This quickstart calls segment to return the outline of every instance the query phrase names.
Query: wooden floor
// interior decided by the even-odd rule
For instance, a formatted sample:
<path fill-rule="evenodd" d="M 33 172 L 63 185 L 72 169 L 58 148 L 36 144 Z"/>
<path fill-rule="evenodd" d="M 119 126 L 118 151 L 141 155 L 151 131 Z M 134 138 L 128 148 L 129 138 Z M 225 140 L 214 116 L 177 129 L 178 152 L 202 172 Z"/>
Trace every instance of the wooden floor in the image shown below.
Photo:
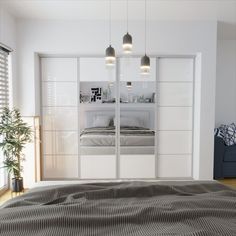
<path fill-rule="evenodd" d="M 0 205 L 1 205 L 8 200 L 15 197 L 16 195 L 17 197 L 16 193 L 11 193 L 10 189 L 9 191 L 8 189 L 4 194 L 0 196 Z"/>
<path fill-rule="evenodd" d="M 0 196 L 0 205 L 1 205 L 6 201 L 10 199 L 11 199 L 11 191 L 9 190 L 7 190 L 4 194 Z"/>
<path fill-rule="evenodd" d="M 226 179 L 220 180 L 218 181 L 224 184 L 229 186 L 234 187 L 236 188 L 236 178 L 232 179 Z"/>
<path fill-rule="evenodd" d="M 0 205 L 1 205 L 5 202 L 13 197 L 17 196 L 15 194 L 15 193 L 12 194 L 10 190 L 7 190 L 4 194 L 0 196 Z M 236 178 L 232 179 L 227 179 L 219 180 L 219 182 L 232 187 L 236 188 Z"/>

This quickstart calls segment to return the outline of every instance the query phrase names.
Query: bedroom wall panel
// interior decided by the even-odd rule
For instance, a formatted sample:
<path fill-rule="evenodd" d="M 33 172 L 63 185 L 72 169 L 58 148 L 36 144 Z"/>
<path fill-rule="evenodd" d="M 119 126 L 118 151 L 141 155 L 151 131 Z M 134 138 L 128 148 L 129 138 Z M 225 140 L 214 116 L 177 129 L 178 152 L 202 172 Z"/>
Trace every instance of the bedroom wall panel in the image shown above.
<path fill-rule="evenodd" d="M 78 112 L 76 107 L 44 107 L 42 110 L 43 117 L 43 121 L 44 127 L 43 125 L 44 130 L 61 130 L 59 131 L 66 130 L 77 130 L 78 128 Z"/>
<path fill-rule="evenodd" d="M 191 154 L 192 152 L 192 131 L 159 131 L 157 135 L 158 135 L 158 143 L 157 150 L 158 154 Z"/>
<path fill-rule="evenodd" d="M 137 81 L 154 81 L 152 82 L 156 81 L 156 59 L 154 58 L 150 58 L 150 75 L 148 76 L 143 76 L 140 72 L 140 58 L 132 58 L 126 57 L 128 58 L 121 58 L 120 61 L 120 71 L 121 69 L 120 80 L 123 81 L 132 81 L 130 82 Z"/>
<path fill-rule="evenodd" d="M 116 178 L 116 159 L 115 155 L 81 155 L 81 162 L 80 160 L 81 166 L 81 178 L 86 179 L 111 179 Z"/>
<path fill-rule="evenodd" d="M 80 81 L 96 81 L 100 82 L 105 81 L 115 81 L 115 67 L 113 67 L 110 69 L 107 68 L 103 65 L 105 65 L 104 58 L 96 58 L 90 57 L 88 58 L 80 58 Z"/>
<path fill-rule="evenodd" d="M 76 82 L 77 78 L 77 71 L 76 69 L 77 65 L 77 61 L 73 58 L 43 58 L 43 60 L 41 60 L 42 72 L 41 77 L 42 75 L 42 81 L 58 81 L 56 82 L 62 81 L 72 81 Z"/>
<path fill-rule="evenodd" d="M 43 82 L 42 94 L 42 98 L 43 106 L 77 106 L 77 87 L 75 82 Z"/>
<path fill-rule="evenodd" d="M 176 83 L 167 82 L 165 83 L 159 83 L 158 86 L 157 97 L 158 95 L 158 105 L 161 106 L 192 106 L 193 98 L 193 84 L 191 83 L 182 82 Z"/>
<path fill-rule="evenodd" d="M 44 154 L 63 155 L 61 154 L 72 155 L 76 155 L 78 152 L 78 136 L 76 131 L 44 131 L 43 141 L 44 149 Z"/>
<path fill-rule="evenodd" d="M 192 159 L 191 155 L 178 155 L 174 154 L 176 155 L 159 155 L 158 159 L 157 160 L 157 177 L 160 178 L 191 178 L 192 174 L 191 171 L 191 167 Z"/>
<path fill-rule="evenodd" d="M 70 155 L 62 156 L 55 156 L 47 155 L 44 157 L 43 168 L 43 173 L 44 179 L 69 179 L 78 178 L 78 160 L 77 156 Z"/>
<path fill-rule="evenodd" d="M 172 81 L 174 82 L 178 82 L 182 81 L 189 82 L 193 81 L 193 59 L 191 58 L 162 58 L 159 62 L 159 74 L 158 81 L 163 81 L 168 82 Z"/>
<path fill-rule="evenodd" d="M 158 130 L 192 130 L 192 107 L 160 107 L 158 108 L 157 117 L 157 122 Z"/>
<path fill-rule="evenodd" d="M 77 82 L 77 58 L 41 58 L 41 64 L 42 86 L 41 90 L 42 100 L 42 106 L 41 110 L 42 116 L 42 124 L 43 130 L 42 134 L 43 140 L 43 158 L 42 162 L 44 167 L 43 170 L 43 179 L 58 178 L 78 178 L 78 110 L 77 103 L 78 99 Z"/>
<path fill-rule="evenodd" d="M 157 144 L 157 177 L 163 178 L 174 177 L 192 177 L 192 155 L 193 133 L 193 122 L 194 72 L 194 58 L 159 58 L 158 63 L 159 74 L 158 75 L 158 92 L 157 96 L 158 100 L 157 125 L 157 135 L 158 139 Z"/>
<path fill-rule="evenodd" d="M 121 155 L 120 158 L 120 177 L 123 178 L 155 178 L 155 155 L 150 155 L 145 154 L 141 155 Z"/>

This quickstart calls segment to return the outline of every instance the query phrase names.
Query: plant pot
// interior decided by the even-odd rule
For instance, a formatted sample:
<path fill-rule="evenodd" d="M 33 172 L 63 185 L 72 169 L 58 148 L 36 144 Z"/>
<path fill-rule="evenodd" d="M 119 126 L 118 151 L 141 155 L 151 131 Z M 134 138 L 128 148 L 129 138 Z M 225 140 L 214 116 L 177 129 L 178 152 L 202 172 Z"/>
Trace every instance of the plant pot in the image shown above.
<path fill-rule="evenodd" d="M 24 188 L 23 185 L 23 178 L 21 177 L 19 178 L 12 178 L 12 191 L 15 192 L 22 192 Z"/>

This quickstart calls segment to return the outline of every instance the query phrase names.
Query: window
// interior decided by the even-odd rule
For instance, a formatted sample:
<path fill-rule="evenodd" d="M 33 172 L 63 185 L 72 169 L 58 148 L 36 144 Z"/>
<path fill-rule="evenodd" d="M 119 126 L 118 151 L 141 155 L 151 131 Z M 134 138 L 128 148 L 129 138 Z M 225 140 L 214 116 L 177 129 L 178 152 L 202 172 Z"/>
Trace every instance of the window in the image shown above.
<path fill-rule="evenodd" d="M 9 106 L 9 51 L 6 49 L 0 46 L 0 115 L 4 107 Z M 0 187 L 0 191 L 6 187 L 7 185 L 7 177 L 6 173 L 4 169 L 0 168 Z M 3 165 L 3 156 L 1 152 L 0 155 L 0 167 Z"/>
<path fill-rule="evenodd" d="M 2 112 L 2 109 L 7 106 L 9 105 L 9 65 L 9 52 L 8 52 L 0 47 L 0 112 Z"/>

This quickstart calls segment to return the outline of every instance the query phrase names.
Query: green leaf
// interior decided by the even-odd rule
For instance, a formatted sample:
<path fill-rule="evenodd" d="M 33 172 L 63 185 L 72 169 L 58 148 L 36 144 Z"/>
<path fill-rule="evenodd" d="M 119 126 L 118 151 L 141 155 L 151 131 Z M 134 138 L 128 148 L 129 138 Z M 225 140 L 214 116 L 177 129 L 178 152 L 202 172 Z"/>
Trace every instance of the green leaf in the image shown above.
<path fill-rule="evenodd" d="M 22 152 L 24 148 L 27 143 L 31 142 L 33 133 L 32 128 L 25 122 L 23 120 L 18 109 L 13 109 L 11 110 L 7 107 L 5 107 L 1 115 L 0 120 L 0 150 L 2 150 L 4 157 L 4 163 L 3 161 L 4 166 L 1 168 L 6 168 L 8 173 L 12 174 L 16 177 L 20 177 L 21 171 L 22 171 L 21 162 L 25 159 Z"/>

